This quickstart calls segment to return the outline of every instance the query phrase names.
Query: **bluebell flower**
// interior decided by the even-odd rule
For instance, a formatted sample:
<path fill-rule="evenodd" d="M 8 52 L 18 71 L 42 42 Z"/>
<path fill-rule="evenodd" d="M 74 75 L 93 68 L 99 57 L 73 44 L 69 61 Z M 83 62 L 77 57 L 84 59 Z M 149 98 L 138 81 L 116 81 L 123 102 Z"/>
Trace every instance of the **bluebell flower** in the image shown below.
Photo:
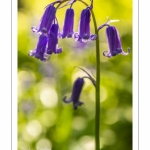
<path fill-rule="evenodd" d="M 45 61 L 49 59 L 50 58 L 46 56 L 48 56 L 46 53 L 46 48 L 47 40 L 47 36 L 45 32 L 46 32 L 46 29 L 42 29 L 44 30 L 41 30 L 41 35 L 39 37 L 37 45 L 35 49 L 34 50 L 30 50 L 28 54 L 32 57 L 33 56 L 36 58 L 42 60 L 40 61 Z"/>
<path fill-rule="evenodd" d="M 66 100 L 67 97 L 65 96 L 63 99 L 64 102 L 67 103 L 73 102 L 73 105 L 74 109 L 77 109 L 77 107 L 82 105 L 84 103 L 80 101 L 79 100 L 80 96 L 84 83 L 84 79 L 79 77 L 74 83 L 72 91 L 72 94 L 69 100 Z"/>
<path fill-rule="evenodd" d="M 33 32 L 40 32 L 44 27 L 47 31 L 48 32 L 49 31 L 52 24 L 55 18 L 56 8 L 54 7 L 54 3 L 51 4 L 47 6 L 46 7 L 43 15 L 41 19 L 40 24 L 38 28 L 34 26 L 31 28 Z"/>
<path fill-rule="evenodd" d="M 52 24 L 51 28 L 48 35 L 48 41 L 47 54 L 53 54 L 51 53 L 58 54 L 62 52 L 62 48 L 58 48 L 58 28 L 59 30 L 58 24 L 54 24 L 56 23 Z"/>
<path fill-rule="evenodd" d="M 74 10 L 71 8 L 70 8 L 66 10 L 65 18 L 64 22 L 63 31 L 61 35 L 60 36 L 61 38 L 65 38 L 68 37 L 68 38 L 72 37 L 74 32 L 73 33 L 74 21 Z"/>
<path fill-rule="evenodd" d="M 106 29 L 106 34 L 108 45 L 109 51 L 105 51 L 104 50 L 103 55 L 109 58 L 113 56 L 116 56 L 117 54 L 128 55 L 130 52 L 130 48 L 128 48 L 128 52 L 127 53 L 123 51 L 120 38 L 119 36 L 119 32 L 117 30 L 114 26 L 108 26 Z"/>
<path fill-rule="evenodd" d="M 86 9 L 82 10 L 81 14 L 80 19 L 78 30 L 78 33 L 75 33 L 74 36 L 76 41 L 85 42 L 89 40 L 96 40 L 97 36 L 97 35 L 94 34 L 90 35 L 90 20 L 91 14 L 90 9 L 88 6 Z"/>

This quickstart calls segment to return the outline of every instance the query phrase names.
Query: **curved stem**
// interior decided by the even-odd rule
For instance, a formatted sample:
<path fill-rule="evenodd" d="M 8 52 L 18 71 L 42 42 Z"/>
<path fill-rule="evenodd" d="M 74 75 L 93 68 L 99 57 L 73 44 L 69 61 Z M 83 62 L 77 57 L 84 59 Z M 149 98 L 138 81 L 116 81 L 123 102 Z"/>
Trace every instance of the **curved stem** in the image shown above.
<path fill-rule="evenodd" d="M 91 10 L 91 12 L 93 20 L 95 31 L 96 36 L 97 34 L 96 45 L 96 93 L 95 93 L 96 98 L 95 109 L 96 107 L 95 114 L 95 150 L 100 150 L 100 137 L 99 139 L 100 131 L 100 54 L 99 39 L 98 33 L 96 20 L 93 10 Z M 87 6 L 88 6 L 84 1 L 80 0 L 77 1 L 80 1 L 86 5 Z"/>
<path fill-rule="evenodd" d="M 100 135 L 99 137 L 100 133 L 100 50 L 99 41 L 98 30 L 95 16 L 93 10 L 91 10 L 91 12 L 93 20 L 95 31 L 96 36 L 97 34 L 96 45 L 96 90 L 95 94 L 96 98 L 95 107 L 96 108 L 95 113 L 95 150 L 100 150 L 100 137 L 99 139 Z M 68 1 L 70 0 L 65 0 L 61 2 L 61 4 L 60 2 L 56 8 L 57 9 L 58 9 L 60 5 L 67 1 Z M 77 0 L 81 2 L 88 7 L 89 5 L 85 2 L 81 0 Z"/>
<path fill-rule="evenodd" d="M 92 12 L 93 20 L 95 28 L 95 34 L 97 35 L 96 44 L 96 94 L 95 92 L 96 96 L 96 110 L 95 114 L 96 112 L 95 117 L 95 130 L 96 128 L 95 132 L 96 148 L 96 150 L 97 150 L 101 149 L 99 147 L 100 144 L 99 135 L 100 128 L 99 130 L 100 126 L 100 52 L 99 43 L 99 39 L 97 27 L 95 16 L 93 12 L 92 10 Z"/>
<path fill-rule="evenodd" d="M 95 93 L 96 98 L 95 109 L 96 107 L 95 114 L 95 150 L 100 150 L 100 137 L 99 139 L 100 135 L 99 137 L 100 133 L 100 52 L 99 39 L 97 25 L 95 16 L 93 10 L 91 10 L 91 12 L 93 20 L 95 31 L 96 36 L 97 34 L 96 45 L 96 93 Z M 88 6 L 84 1 L 80 0 L 77 1 L 80 1 L 86 5 L 87 6 Z"/>
<path fill-rule="evenodd" d="M 56 10 L 65 2 L 70 1 L 68 0 L 64 0 L 62 1 L 57 5 Z"/>

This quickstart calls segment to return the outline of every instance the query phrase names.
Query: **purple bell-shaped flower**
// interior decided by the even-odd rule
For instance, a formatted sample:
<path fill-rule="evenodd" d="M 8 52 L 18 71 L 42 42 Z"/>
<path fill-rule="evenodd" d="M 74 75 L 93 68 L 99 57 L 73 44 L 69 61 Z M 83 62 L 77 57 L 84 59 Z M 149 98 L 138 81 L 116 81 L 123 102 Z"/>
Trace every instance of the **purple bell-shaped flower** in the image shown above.
<path fill-rule="evenodd" d="M 72 37 L 74 32 L 73 33 L 74 21 L 74 10 L 71 8 L 70 8 L 66 10 L 66 13 L 64 23 L 63 30 L 61 34 L 60 35 L 61 38 L 67 38 L 65 37 L 71 38 Z"/>
<path fill-rule="evenodd" d="M 46 56 L 48 56 L 46 53 L 47 38 L 47 36 L 45 32 L 46 32 L 44 28 L 41 32 L 42 33 L 39 37 L 39 41 L 38 39 L 37 47 L 33 50 L 30 50 L 28 54 L 32 57 L 33 56 L 36 58 L 42 60 L 40 61 L 45 61 L 49 59 L 50 58 Z"/>
<path fill-rule="evenodd" d="M 58 54 L 62 52 L 62 48 L 58 48 L 58 28 L 59 30 L 58 24 L 54 24 L 56 23 L 52 24 L 51 28 L 48 35 L 48 41 L 47 54 L 53 54 L 51 53 Z"/>
<path fill-rule="evenodd" d="M 105 56 L 111 58 L 109 57 L 116 56 L 117 54 L 128 55 L 130 52 L 130 48 L 128 48 L 128 52 L 127 53 L 123 51 L 122 47 L 121 42 L 118 31 L 117 30 L 114 26 L 108 26 L 106 29 L 106 36 L 108 45 L 109 51 L 104 51 L 103 54 Z"/>
<path fill-rule="evenodd" d="M 38 28 L 34 26 L 31 28 L 33 32 L 39 32 L 44 28 L 45 28 L 48 34 L 48 30 L 49 31 L 52 24 L 55 18 L 56 8 L 54 7 L 54 3 L 53 3 L 49 5 L 45 8 L 45 9 L 44 13 L 41 19 L 40 24 Z"/>
<path fill-rule="evenodd" d="M 96 40 L 97 37 L 98 36 L 94 34 L 90 35 L 90 20 L 91 14 L 90 9 L 88 6 L 86 9 L 82 10 L 80 18 L 79 26 L 78 31 L 78 33 L 75 33 L 74 36 L 76 41 L 85 42 L 89 40 L 89 41 L 92 40 Z"/>
<path fill-rule="evenodd" d="M 65 96 L 63 99 L 64 102 L 67 103 L 73 102 L 73 105 L 74 109 L 77 109 L 77 107 L 82 105 L 84 103 L 79 100 L 80 96 L 84 83 L 84 79 L 79 77 L 74 83 L 72 91 L 72 94 L 69 100 L 66 100 L 67 97 Z"/>

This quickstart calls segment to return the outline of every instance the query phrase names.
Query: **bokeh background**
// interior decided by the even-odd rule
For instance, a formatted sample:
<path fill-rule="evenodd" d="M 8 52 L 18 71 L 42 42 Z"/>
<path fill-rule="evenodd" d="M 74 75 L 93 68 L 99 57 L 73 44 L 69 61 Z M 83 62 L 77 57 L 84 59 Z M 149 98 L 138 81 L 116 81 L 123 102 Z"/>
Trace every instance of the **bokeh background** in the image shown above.
<path fill-rule="evenodd" d="M 85 103 L 75 111 L 73 108 L 72 103 L 66 104 L 62 102 L 62 98 L 66 95 L 69 97 L 71 94 L 72 86 L 77 77 L 82 77 L 86 75 L 84 72 L 73 66 L 79 66 L 83 68 L 95 77 L 96 60 L 95 55 L 95 42 L 91 41 L 84 44 L 79 43 L 74 41 L 74 39 L 59 39 L 59 47 L 63 47 L 63 52 L 58 55 L 53 54 L 48 62 L 42 62 L 37 59 L 28 56 L 28 52 L 36 47 L 38 36 L 30 30 L 32 26 L 38 26 L 41 17 L 44 11 L 45 6 L 54 1 L 51 0 L 18 0 L 18 150 L 24 150 L 28 149 L 37 150 L 94 150 L 94 135 L 95 99 L 95 89 L 89 80 L 85 79 L 85 84 L 80 99 Z M 102 55 L 103 51 L 108 49 L 105 34 L 105 27 L 99 32 L 100 40 L 101 75 L 100 92 L 101 97 L 100 128 L 100 146 L 101 150 L 132 150 L 132 1 L 130 0 L 123 1 L 113 0 L 94 0 L 94 11 L 97 21 L 98 26 L 105 23 L 107 15 L 112 20 L 117 19 L 121 21 L 110 24 L 117 27 L 121 37 L 122 44 L 124 51 L 127 51 L 127 47 L 131 47 L 131 53 L 127 56 L 118 55 L 115 57 L 107 58 Z M 78 31 L 78 24 L 81 11 L 86 7 L 79 2 L 78 2 L 73 5 L 75 12 L 75 18 L 74 31 Z M 62 31 L 65 14 L 65 10 L 69 7 L 66 7 L 58 10 L 57 15 L 60 29 Z M 94 32 L 93 22 L 91 18 L 91 33 Z M 90 4 L 90 0 L 84 0 L 89 4 Z"/>

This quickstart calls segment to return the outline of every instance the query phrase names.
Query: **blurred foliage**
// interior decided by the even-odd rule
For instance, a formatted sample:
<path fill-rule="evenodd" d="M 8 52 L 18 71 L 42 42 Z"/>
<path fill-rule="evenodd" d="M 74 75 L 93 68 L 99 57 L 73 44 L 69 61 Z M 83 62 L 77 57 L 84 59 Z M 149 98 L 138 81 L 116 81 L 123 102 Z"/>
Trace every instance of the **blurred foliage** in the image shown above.
<path fill-rule="evenodd" d="M 70 96 L 73 82 L 79 77 L 85 76 L 84 72 L 73 66 L 78 66 L 82 67 L 90 73 L 95 75 L 95 67 L 96 63 L 95 56 L 95 42 L 92 41 L 85 44 L 81 44 L 74 41 L 74 39 L 59 39 L 59 46 L 63 48 L 63 53 L 56 55 L 52 55 L 48 62 L 42 62 L 34 58 L 28 56 L 28 51 L 35 48 L 38 36 L 31 31 L 31 27 L 35 25 L 38 26 L 41 17 L 45 7 L 45 6 L 54 1 L 48 0 L 32 0 L 32 2 L 29 0 L 19 0 L 18 3 L 18 150 L 24 150 L 28 148 L 33 150 L 94 150 L 94 136 L 95 98 L 95 89 L 89 80 L 85 79 L 86 83 L 84 87 L 80 99 L 85 103 L 76 110 L 73 110 L 72 104 L 66 104 L 62 102 L 62 97 L 66 95 Z M 103 56 L 102 52 L 108 49 L 105 34 L 105 29 L 102 29 L 99 33 L 100 38 L 101 76 L 101 86 L 100 93 L 101 97 L 100 128 L 100 143 L 101 150 L 132 150 L 132 1 L 130 0 L 123 1 L 113 0 L 94 0 L 94 12 L 99 26 L 105 22 L 108 15 L 112 20 L 117 18 L 121 22 L 111 23 L 118 28 L 121 37 L 122 45 L 125 52 L 129 46 L 131 49 L 131 53 L 127 56 L 118 55 L 109 59 Z M 78 2 L 73 5 L 75 12 L 75 23 L 74 30 L 77 31 L 81 10 L 86 7 L 79 2 Z M 64 17 L 66 8 L 58 9 L 57 16 L 60 28 L 62 31 Z M 91 19 L 91 33 L 94 32 L 93 23 Z M 89 0 L 85 0 L 89 4 Z"/>

